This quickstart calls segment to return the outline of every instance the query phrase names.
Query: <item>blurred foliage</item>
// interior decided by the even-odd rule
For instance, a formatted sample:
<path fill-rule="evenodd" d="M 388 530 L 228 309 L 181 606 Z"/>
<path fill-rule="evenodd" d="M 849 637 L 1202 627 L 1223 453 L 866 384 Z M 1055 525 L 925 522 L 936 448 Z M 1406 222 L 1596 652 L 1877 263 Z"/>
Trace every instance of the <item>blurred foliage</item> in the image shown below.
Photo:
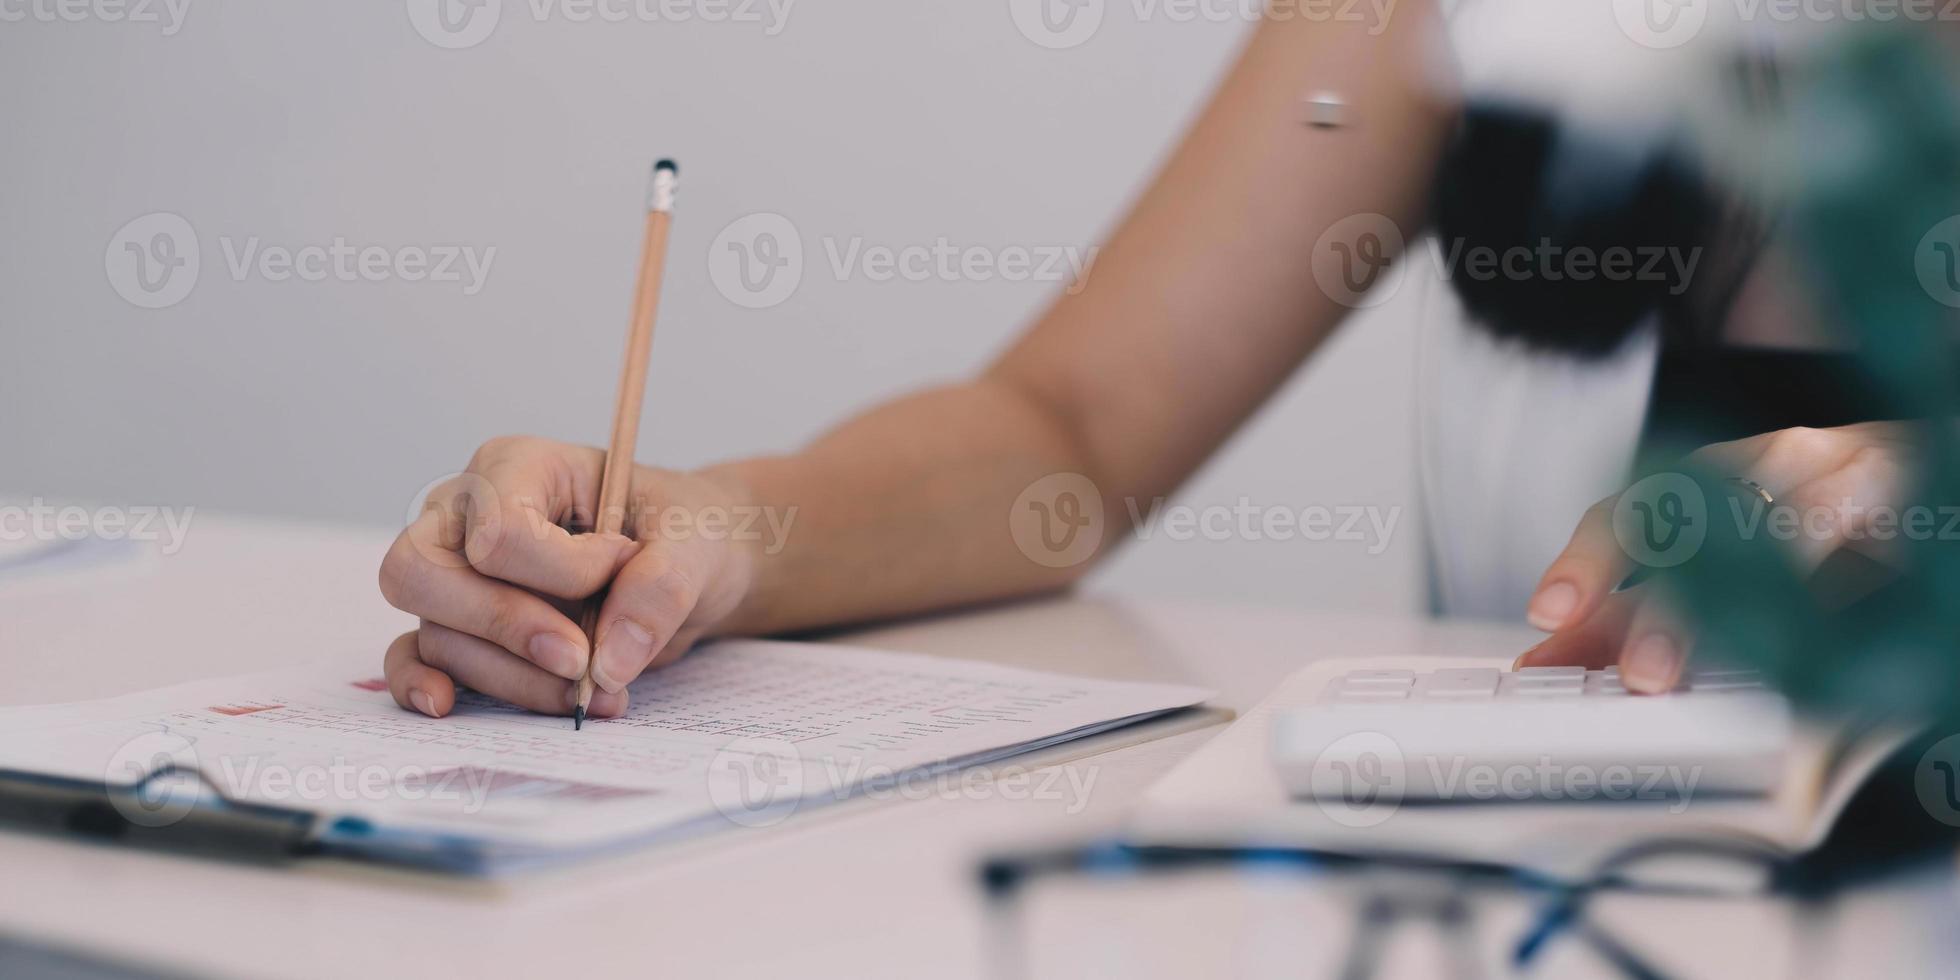
<path fill-rule="evenodd" d="M 1701 631 L 1698 648 L 1716 657 L 1760 667 L 1803 707 L 1960 725 L 1960 541 L 1945 540 L 1946 508 L 1960 505 L 1960 447 L 1954 444 L 1960 401 L 1956 396 L 1955 310 L 1937 301 L 1915 264 L 1931 230 L 1960 212 L 1960 108 L 1954 72 L 1938 33 L 1915 24 L 1899 30 L 1850 31 L 1783 74 L 1784 100 L 1768 117 L 1758 107 L 1727 136 L 1744 142 L 1735 159 L 1758 162 L 1759 173 L 1733 175 L 1774 189 L 1807 288 L 1826 315 L 1840 322 L 1858 344 L 1860 359 L 1886 390 L 1888 418 L 1916 420 L 1924 467 L 1906 504 L 1933 509 L 1932 533 L 1905 542 L 1901 577 L 1867 598 L 1835 611 L 1816 600 L 1789 563 L 1785 544 L 1726 519 L 1738 491 L 1724 473 L 1690 472 L 1710 503 L 1707 539 L 1697 555 L 1664 580 Z"/>

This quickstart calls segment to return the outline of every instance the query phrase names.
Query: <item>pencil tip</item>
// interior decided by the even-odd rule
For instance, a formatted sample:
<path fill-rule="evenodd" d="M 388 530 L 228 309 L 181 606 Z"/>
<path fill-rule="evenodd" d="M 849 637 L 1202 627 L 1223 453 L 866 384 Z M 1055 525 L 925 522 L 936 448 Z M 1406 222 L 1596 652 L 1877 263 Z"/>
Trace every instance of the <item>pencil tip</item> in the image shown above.
<path fill-rule="evenodd" d="M 575 726 L 575 731 L 582 730 L 582 726 L 586 713 L 584 706 L 576 706 L 573 715 Z"/>

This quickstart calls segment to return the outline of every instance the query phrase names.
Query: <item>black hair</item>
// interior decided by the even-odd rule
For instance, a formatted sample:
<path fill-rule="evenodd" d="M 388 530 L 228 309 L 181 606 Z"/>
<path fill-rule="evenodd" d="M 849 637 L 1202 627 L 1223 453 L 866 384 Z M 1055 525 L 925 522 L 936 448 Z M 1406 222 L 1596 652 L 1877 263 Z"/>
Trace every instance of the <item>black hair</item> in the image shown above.
<path fill-rule="evenodd" d="M 1664 323 L 1689 320 L 1685 306 L 1693 282 L 1685 281 L 1679 256 L 1699 260 L 1719 225 L 1722 202 L 1684 157 L 1666 144 L 1618 143 L 1543 110 L 1502 103 L 1470 103 L 1446 148 L 1432 197 L 1432 215 L 1446 274 L 1474 322 L 1503 337 L 1537 348 L 1599 358 L 1615 350 L 1650 313 L 1661 312 Z M 1530 260 L 1493 270 L 1490 260 L 1522 251 Z M 1603 259 L 1631 255 L 1631 265 L 1607 276 Z M 1567 274 L 1584 268 L 1567 262 L 1589 252 L 1590 276 Z M 1691 281 L 1702 268 L 1699 262 L 1684 276 Z M 1659 254 L 1669 259 L 1649 264 L 1646 259 Z"/>

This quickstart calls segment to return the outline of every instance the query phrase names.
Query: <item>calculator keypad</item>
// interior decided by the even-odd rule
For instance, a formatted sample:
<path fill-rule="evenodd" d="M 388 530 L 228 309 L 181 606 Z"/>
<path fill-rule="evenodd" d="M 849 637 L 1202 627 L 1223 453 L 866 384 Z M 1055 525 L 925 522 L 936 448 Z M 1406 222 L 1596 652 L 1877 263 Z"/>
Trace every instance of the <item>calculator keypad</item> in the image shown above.
<path fill-rule="evenodd" d="M 1571 698 L 1628 697 L 1617 666 L 1594 670 L 1577 667 L 1530 667 L 1507 672 L 1492 668 L 1449 668 L 1426 672 L 1403 670 L 1356 670 L 1332 679 L 1322 699 L 1331 703 L 1376 704 L 1388 702 L 1472 702 L 1502 700 L 1554 700 Z M 1751 670 L 1710 668 L 1691 672 L 1669 696 L 1695 692 L 1714 693 L 1764 690 L 1760 672 Z"/>

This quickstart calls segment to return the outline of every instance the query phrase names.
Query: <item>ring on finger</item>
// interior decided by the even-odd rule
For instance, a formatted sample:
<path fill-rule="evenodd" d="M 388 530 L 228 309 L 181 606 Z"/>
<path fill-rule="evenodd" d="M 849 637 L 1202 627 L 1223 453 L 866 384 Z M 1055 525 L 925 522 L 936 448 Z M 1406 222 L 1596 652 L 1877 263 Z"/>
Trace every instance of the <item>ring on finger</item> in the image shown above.
<path fill-rule="evenodd" d="M 1774 505 L 1776 498 L 1761 484 L 1747 478 L 1731 476 L 1726 481 L 1737 486 L 1760 498 L 1764 505 Z"/>

